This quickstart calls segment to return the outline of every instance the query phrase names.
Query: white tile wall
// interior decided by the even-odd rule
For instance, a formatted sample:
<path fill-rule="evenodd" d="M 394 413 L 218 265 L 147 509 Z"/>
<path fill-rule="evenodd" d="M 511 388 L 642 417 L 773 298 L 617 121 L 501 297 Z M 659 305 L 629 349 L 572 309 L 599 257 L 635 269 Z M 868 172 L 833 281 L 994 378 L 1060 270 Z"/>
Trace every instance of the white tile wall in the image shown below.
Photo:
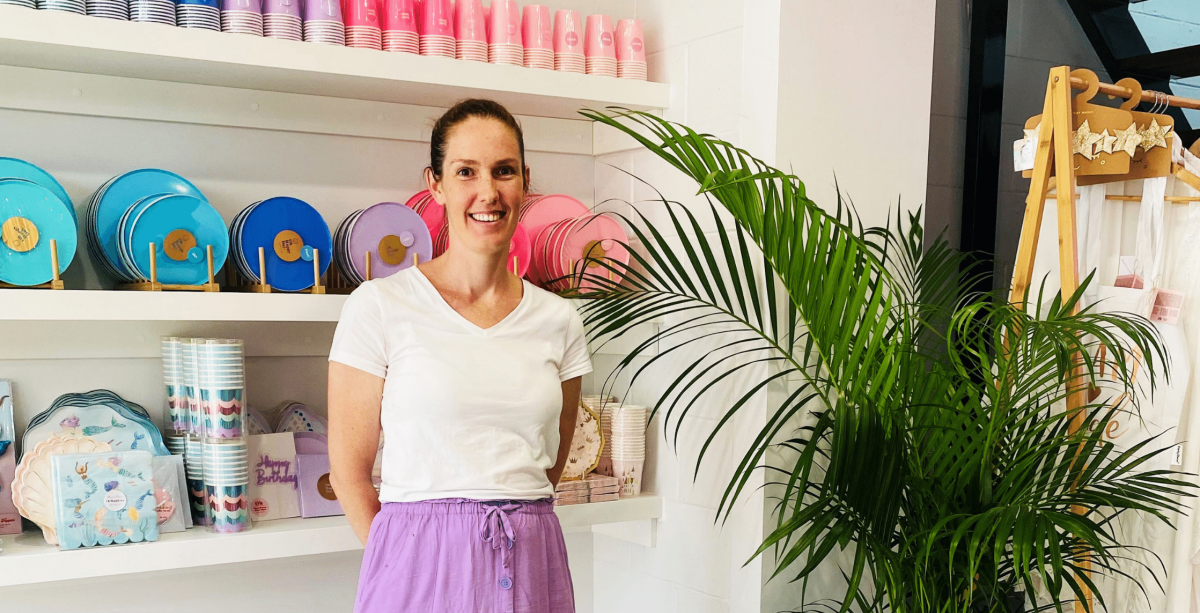
<path fill-rule="evenodd" d="M 666 498 L 656 548 L 646 548 L 595 534 L 595 613 L 650 611 L 658 613 L 758 611 L 759 568 L 743 569 L 745 541 L 761 542 L 761 529 L 751 521 L 751 533 L 715 525 L 715 510 L 736 460 L 732 454 L 745 446 L 734 423 L 709 450 L 698 478 L 693 481 L 697 453 L 736 391 L 752 374 L 699 401 L 684 423 L 677 446 L 665 437 L 661 415 L 650 425 L 647 488 Z M 762 0 L 719 2 L 715 0 L 639 0 L 636 14 L 646 22 L 650 79 L 672 83 L 672 104 L 663 116 L 738 144 L 746 137 L 744 111 L 744 47 L 762 42 L 748 39 L 742 17 Z M 706 199 L 696 196 L 697 184 L 651 154 L 637 151 L 607 155 L 598 160 L 595 179 L 597 203 L 611 198 L 627 200 L 660 228 L 669 223 L 657 192 L 696 211 L 704 230 L 715 230 Z M 634 402 L 646 403 L 673 380 L 663 378 L 709 348 L 681 348 L 679 358 L 667 357 L 647 375 L 624 397 Z M 595 362 L 597 373 L 610 373 L 618 358 L 597 355 Z M 757 121 L 751 124 L 755 142 L 770 141 Z M 604 210 L 627 212 L 630 205 L 614 201 L 600 207 Z M 750 495 L 750 503 L 761 517 L 761 496 Z M 756 22 L 778 36 L 777 21 Z M 616 168 L 628 170 L 644 182 L 629 177 Z M 674 437 L 675 418 L 665 430 Z M 590 381 L 595 387 L 604 375 L 599 374 Z M 774 130 L 773 114 L 764 124 Z M 736 586 L 738 601 L 731 599 Z"/>

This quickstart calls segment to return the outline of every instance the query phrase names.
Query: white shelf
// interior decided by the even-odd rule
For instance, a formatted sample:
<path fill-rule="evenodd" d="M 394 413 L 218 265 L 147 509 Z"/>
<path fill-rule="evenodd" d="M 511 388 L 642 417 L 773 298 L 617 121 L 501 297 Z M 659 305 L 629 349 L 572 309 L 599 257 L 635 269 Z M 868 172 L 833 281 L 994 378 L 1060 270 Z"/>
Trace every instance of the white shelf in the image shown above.
<path fill-rule="evenodd" d="M 0 537 L 0 587 L 123 575 L 357 550 L 362 547 L 342 516 L 322 518 L 278 520 L 256 524 L 249 532 L 231 535 L 216 535 L 199 526 L 184 532 L 164 535 L 157 542 L 62 551 L 45 543 L 40 532 L 28 532 L 18 536 Z M 615 522 L 654 521 L 662 515 L 662 498 L 651 495 L 609 502 L 555 507 L 563 528 L 576 528 Z"/>
<path fill-rule="evenodd" d="M 347 295 L 265 294 L 230 292 L 211 293 L 186 291 L 151 292 L 111 290 L 78 290 L 0 289 L 0 322 L 7 321 L 242 321 L 337 322 Z"/>
<path fill-rule="evenodd" d="M 577 111 L 583 107 L 600 108 L 612 105 L 641 110 L 663 109 L 669 105 L 669 85 L 387 52 L 324 45 L 86 17 L 67 13 L 0 5 L 0 64 L 4 65 L 140 79 L 438 107 L 446 107 L 465 97 L 482 96 L 496 99 L 518 115 L 580 119 Z"/>

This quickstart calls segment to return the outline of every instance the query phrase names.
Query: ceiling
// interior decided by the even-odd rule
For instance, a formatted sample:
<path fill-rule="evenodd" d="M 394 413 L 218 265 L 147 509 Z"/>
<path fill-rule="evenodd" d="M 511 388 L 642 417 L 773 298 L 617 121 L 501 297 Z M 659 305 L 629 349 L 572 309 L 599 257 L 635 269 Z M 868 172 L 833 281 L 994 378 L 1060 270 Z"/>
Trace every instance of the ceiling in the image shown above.
<path fill-rule="evenodd" d="M 1200 0 L 1067 0 L 1113 81 L 1126 77 L 1136 77 L 1146 89 L 1152 89 L 1192 98 L 1200 98 Z M 1200 111 L 1172 109 L 1176 119 L 1185 119 L 1188 125 L 1177 125 L 1186 142 L 1192 141 L 1200 132 L 1191 129 L 1200 125 Z"/>

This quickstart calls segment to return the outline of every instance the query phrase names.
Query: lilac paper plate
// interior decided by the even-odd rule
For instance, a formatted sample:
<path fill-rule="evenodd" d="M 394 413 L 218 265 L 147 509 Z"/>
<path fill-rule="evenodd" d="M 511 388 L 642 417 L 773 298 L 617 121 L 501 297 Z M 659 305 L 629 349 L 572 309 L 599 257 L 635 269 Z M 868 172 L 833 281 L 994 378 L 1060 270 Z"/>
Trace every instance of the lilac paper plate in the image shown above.
<path fill-rule="evenodd" d="M 353 267 L 362 278 L 366 277 L 365 254 L 370 251 L 372 259 L 372 278 L 385 278 L 413 265 L 413 255 L 416 254 L 422 263 L 433 258 L 433 245 L 429 230 L 421 216 L 403 204 L 391 202 L 384 202 L 366 208 L 349 229 L 347 244 Z M 397 257 L 396 253 L 380 253 L 390 243 L 394 246 L 394 240 L 384 241 L 389 237 L 396 237 L 404 247 L 402 256 Z"/>

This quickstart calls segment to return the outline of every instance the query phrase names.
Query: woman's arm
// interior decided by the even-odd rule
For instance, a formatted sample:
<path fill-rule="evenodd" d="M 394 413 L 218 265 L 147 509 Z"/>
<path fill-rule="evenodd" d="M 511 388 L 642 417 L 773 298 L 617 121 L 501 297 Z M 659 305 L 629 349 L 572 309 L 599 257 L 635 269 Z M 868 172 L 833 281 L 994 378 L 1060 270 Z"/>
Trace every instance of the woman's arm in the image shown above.
<path fill-rule="evenodd" d="M 380 509 L 380 503 L 370 477 L 377 453 L 381 427 L 380 418 L 384 379 L 342 363 L 331 361 L 329 365 L 328 386 L 329 446 L 331 469 L 330 480 L 349 523 L 362 543 L 366 544 L 373 519 Z"/>
<path fill-rule="evenodd" d="M 560 442 L 555 466 L 546 473 L 552 485 L 557 485 L 565 468 L 577 422 L 581 389 L 581 377 L 576 377 L 562 382 L 562 391 L 563 405 L 559 423 L 560 437 Z"/>

